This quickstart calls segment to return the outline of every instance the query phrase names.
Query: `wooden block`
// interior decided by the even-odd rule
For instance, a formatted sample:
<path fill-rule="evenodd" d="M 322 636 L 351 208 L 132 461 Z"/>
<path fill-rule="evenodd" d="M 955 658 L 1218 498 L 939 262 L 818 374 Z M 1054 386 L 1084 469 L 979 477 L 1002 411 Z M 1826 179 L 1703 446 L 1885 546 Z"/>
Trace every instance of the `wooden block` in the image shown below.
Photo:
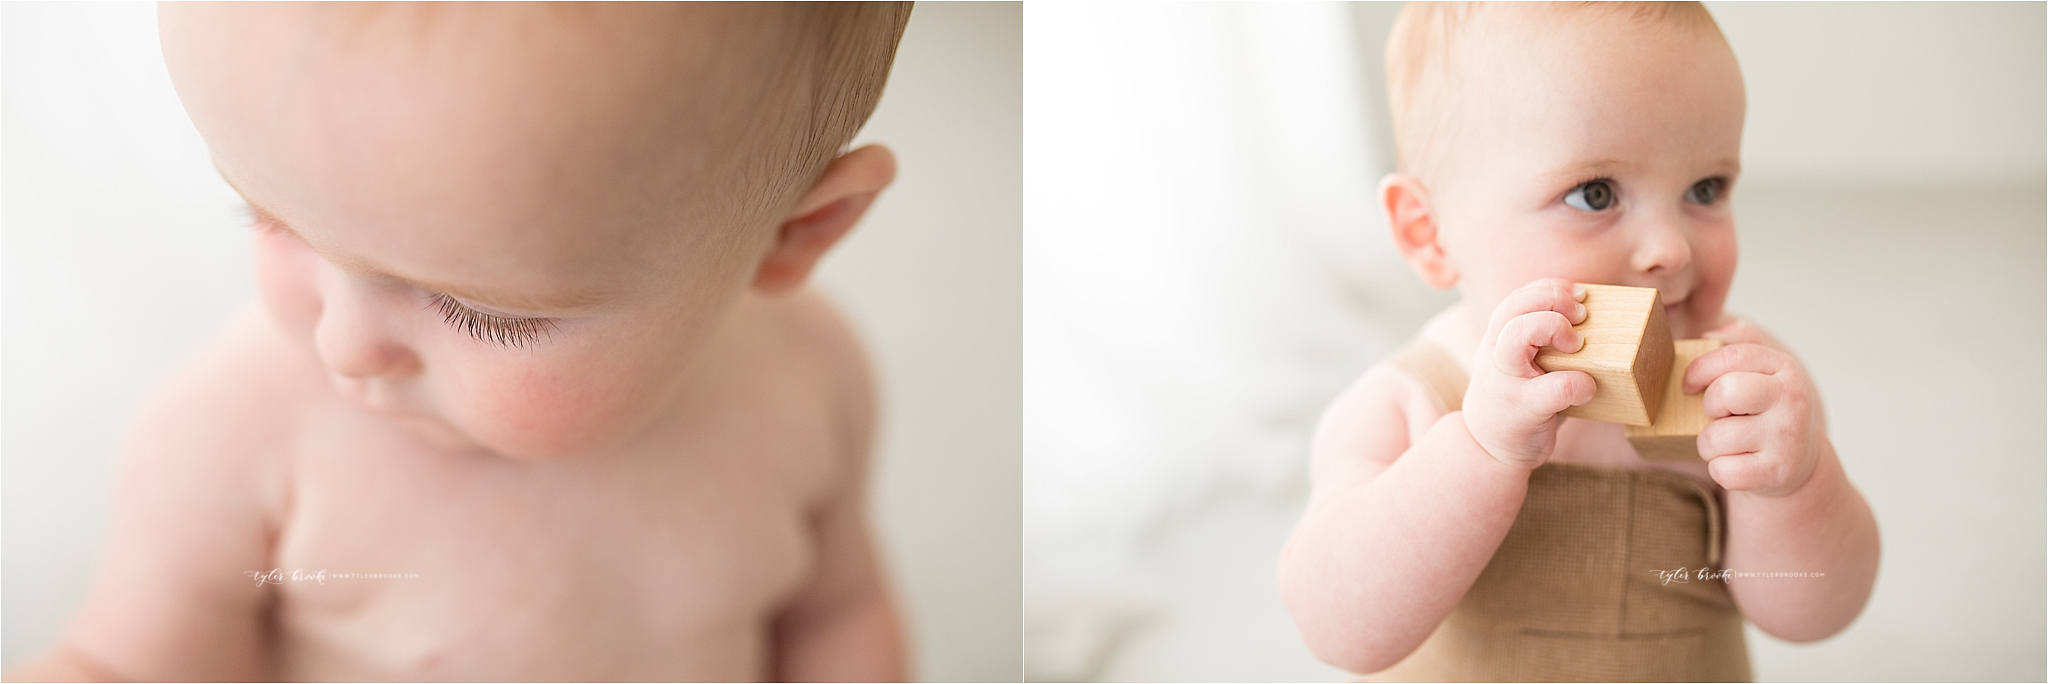
<path fill-rule="evenodd" d="M 1722 342 L 1710 339 L 1688 339 L 1675 342 L 1672 369 L 1656 419 L 1650 426 L 1630 426 L 1625 429 L 1627 437 L 1644 459 L 1663 460 L 1698 460 L 1697 436 L 1708 422 L 1703 405 L 1703 394 L 1686 394 L 1682 392 L 1682 379 L 1686 368 L 1698 357 L 1722 346 Z"/>
<path fill-rule="evenodd" d="M 1568 355 L 1548 346 L 1538 351 L 1535 363 L 1545 371 L 1576 370 L 1590 374 L 1596 382 L 1596 395 L 1588 405 L 1568 408 L 1561 415 L 1633 425 L 1650 426 L 1659 408 L 1672 363 L 1672 339 L 1657 289 L 1604 285 L 1585 285 L 1587 319 L 1575 327 L 1586 343 L 1580 351 Z"/>

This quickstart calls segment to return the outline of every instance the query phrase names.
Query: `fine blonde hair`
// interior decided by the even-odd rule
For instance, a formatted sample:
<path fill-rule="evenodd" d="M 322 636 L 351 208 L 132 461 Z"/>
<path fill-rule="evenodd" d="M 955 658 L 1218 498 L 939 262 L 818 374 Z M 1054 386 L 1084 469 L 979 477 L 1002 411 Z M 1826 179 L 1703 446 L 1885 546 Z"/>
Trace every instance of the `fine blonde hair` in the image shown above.
<path fill-rule="evenodd" d="M 794 18 L 800 38 L 791 51 L 788 66 L 809 72 L 805 85 L 789 95 L 804 118 L 772 155 L 770 173 L 783 183 L 780 195 L 803 191 L 851 141 L 876 108 L 890 72 L 895 53 L 912 9 L 912 2 L 801 2 Z M 784 197 L 750 199 L 772 203 Z"/>
<path fill-rule="evenodd" d="M 1564 2 L 1550 3 L 1408 2 L 1398 15 L 1386 44 L 1385 58 L 1391 128 L 1400 172 L 1420 178 L 1430 176 L 1438 166 L 1445 139 L 1451 134 L 1451 115 L 1457 106 L 1450 95 L 1463 77 L 1461 43 L 1477 39 L 1472 32 L 1475 19 L 1509 4 L 1517 9 L 1536 9 L 1557 15 L 1592 14 L 1604 17 L 1618 17 L 1643 26 L 1664 26 L 1705 33 L 1725 42 L 1716 23 L 1704 6 L 1697 2 Z"/>

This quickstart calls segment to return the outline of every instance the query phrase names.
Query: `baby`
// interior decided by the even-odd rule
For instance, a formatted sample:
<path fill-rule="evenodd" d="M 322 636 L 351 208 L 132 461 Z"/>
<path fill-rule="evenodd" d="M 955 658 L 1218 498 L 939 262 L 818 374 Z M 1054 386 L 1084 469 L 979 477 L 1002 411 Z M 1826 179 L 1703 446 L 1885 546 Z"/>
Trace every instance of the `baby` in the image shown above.
<path fill-rule="evenodd" d="M 1424 325 L 1415 344 L 1363 375 L 1328 407 L 1312 441 L 1312 498 L 1279 563 L 1282 596 L 1313 654 L 1335 666 L 1389 680 L 1749 680 L 1743 620 L 1780 639 L 1811 642 L 1838 633 L 1858 615 L 1871 591 L 1880 552 L 1875 521 L 1830 444 L 1817 392 L 1798 359 L 1754 325 L 1723 311 L 1738 257 L 1729 198 L 1737 177 L 1745 101 L 1737 60 L 1712 19 L 1698 4 L 1422 5 L 1405 7 L 1387 48 L 1390 96 L 1400 169 L 1379 186 L 1394 241 L 1410 266 L 1432 287 L 1457 288 L 1462 300 Z M 1577 371 L 1544 372 L 1532 362 L 1539 348 L 1580 349 L 1585 283 L 1653 287 L 1660 292 L 1673 338 L 1713 337 L 1728 344 L 1681 368 L 1685 392 L 1703 392 L 1709 423 L 1697 440 L 1697 462 L 1645 462 L 1624 437 L 1624 426 L 1557 416 L 1594 396 L 1592 377 Z"/>
<path fill-rule="evenodd" d="M 882 147 L 843 150 L 876 105 L 909 11 L 906 4 L 164 5 L 159 12 L 165 56 L 178 92 L 225 178 L 251 207 L 262 312 L 250 313 L 171 380 L 143 412 L 124 450 L 101 575 L 54 651 L 13 677 L 166 680 L 894 680 L 904 676 L 899 624 L 863 517 L 865 473 L 875 417 L 867 366 L 852 333 L 827 302 L 802 287 L 812 268 L 894 178 L 894 158 Z"/>

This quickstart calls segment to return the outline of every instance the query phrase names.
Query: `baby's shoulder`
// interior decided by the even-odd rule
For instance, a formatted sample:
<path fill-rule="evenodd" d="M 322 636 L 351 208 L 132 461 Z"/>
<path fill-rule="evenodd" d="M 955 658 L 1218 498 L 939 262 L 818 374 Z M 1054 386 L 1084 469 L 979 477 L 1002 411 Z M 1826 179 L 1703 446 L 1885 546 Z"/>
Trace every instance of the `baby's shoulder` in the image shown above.
<path fill-rule="evenodd" d="M 134 424 L 137 432 L 160 431 L 172 434 L 151 436 L 205 440 L 217 447 L 251 446 L 279 438 L 289 413 L 304 395 L 304 384 L 319 377 L 308 377 L 308 363 L 293 363 L 292 351 L 259 310 L 251 310 L 244 313 L 170 373 L 146 401 Z"/>
<path fill-rule="evenodd" d="M 737 306 L 726 332 L 706 355 L 718 368 L 710 370 L 709 383 L 730 401 L 750 405 L 754 419 L 780 426 L 781 439 L 790 440 L 785 462 L 797 472 L 818 472 L 826 489 L 838 482 L 857 479 L 865 466 L 876 423 L 875 383 L 860 338 L 832 300 L 808 289 L 791 295 L 770 297 L 749 295 Z"/>
<path fill-rule="evenodd" d="M 1343 390 L 1327 407 L 1318 423 L 1312 442 L 1312 457 L 1319 472 L 1348 472 L 1361 463 L 1391 464 L 1428 430 L 1445 412 L 1437 404 L 1428 384 L 1397 361 L 1398 352 L 1368 369 Z"/>
<path fill-rule="evenodd" d="M 295 409 L 303 404 L 305 382 L 322 380 L 308 374 L 306 363 L 293 364 L 293 352 L 258 309 L 244 314 L 173 371 L 149 396 L 131 421 L 121 448 L 122 469 L 129 478 L 141 478 L 164 488 L 181 486 L 213 492 L 222 499 L 243 492 L 260 498 L 264 507 L 275 512 L 288 466 L 285 450 Z"/>
<path fill-rule="evenodd" d="M 865 383 L 869 372 L 865 352 L 857 334 L 835 302 L 817 290 L 806 289 L 787 296 L 761 297 L 755 300 L 757 319 L 763 324 L 759 329 L 782 353 L 805 360 L 816 371 L 826 375 L 820 379 L 838 383 Z"/>
<path fill-rule="evenodd" d="M 828 400 L 834 408 L 862 417 L 872 412 L 874 382 L 864 347 L 855 331 L 835 302 L 817 291 L 807 289 L 791 295 L 772 297 L 751 297 L 744 304 L 748 309 L 738 314 L 745 318 L 748 353 L 754 357 L 754 372 L 779 375 L 779 380 L 788 390 L 816 395 L 818 399 Z"/>
<path fill-rule="evenodd" d="M 1369 429 L 1381 441 L 1398 444 L 1399 448 L 1385 458 L 1389 462 L 1431 426 L 1462 394 L 1467 370 L 1457 360 L 1460 354 L 1469 352 L 1471 334 L 1463 318 L 1461 305 L 1453 305 L 1429 319 L 1411 340 L 1391 352 L 1357 378 L 1330 404 L 1321 421 L 1331 429 L 1333 440 L 1348 431 L 1347 426 Z"/>

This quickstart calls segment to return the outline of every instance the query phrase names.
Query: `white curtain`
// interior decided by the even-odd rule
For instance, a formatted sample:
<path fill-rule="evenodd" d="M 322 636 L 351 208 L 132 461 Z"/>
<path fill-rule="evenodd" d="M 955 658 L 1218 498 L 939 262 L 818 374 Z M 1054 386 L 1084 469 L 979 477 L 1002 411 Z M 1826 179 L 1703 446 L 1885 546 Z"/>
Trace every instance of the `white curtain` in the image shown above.
<path fill-rule="evenodd" d="M 1422 285 L 1393 252 L 1373 197 L 1384 152 L 1370 90 L 1381 35 L 1363 41 L 1354 7 L 1335 4 L 1047 4 L 1027 10 L 1025 280 L 1026 675 L 1033 679 L 1281 679 L 1337 676 L 1308 657 L 1278 603 L 1271 568 L 1306 491 L 1306 439 L 1321 408 L 1343 385 L 1406 337 L 1449 298 Z"/>

